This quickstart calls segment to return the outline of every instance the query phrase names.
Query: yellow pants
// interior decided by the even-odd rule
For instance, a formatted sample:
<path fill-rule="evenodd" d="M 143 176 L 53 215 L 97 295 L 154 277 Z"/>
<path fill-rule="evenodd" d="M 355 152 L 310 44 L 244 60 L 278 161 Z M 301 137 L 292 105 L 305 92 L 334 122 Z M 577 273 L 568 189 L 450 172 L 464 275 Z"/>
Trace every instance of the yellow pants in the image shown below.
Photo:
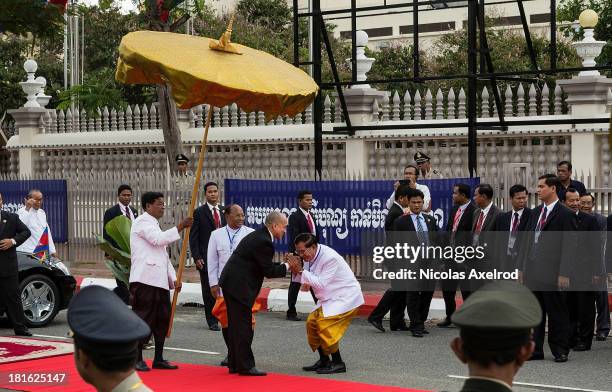
<path fill-rule="evenodd" d="M 337 351 L 339 342 L 342 338 L 351 323 L 353 318 L 358 313 L 358 308 L 352 310 L 341 314 L 329 317 L 324 317 L 322 307 L 320 307 L 309 314 L 306 324 L 306 329 L 308 342 L 312 350 L 315 351 L 320 347 L 326 356 Z"/>

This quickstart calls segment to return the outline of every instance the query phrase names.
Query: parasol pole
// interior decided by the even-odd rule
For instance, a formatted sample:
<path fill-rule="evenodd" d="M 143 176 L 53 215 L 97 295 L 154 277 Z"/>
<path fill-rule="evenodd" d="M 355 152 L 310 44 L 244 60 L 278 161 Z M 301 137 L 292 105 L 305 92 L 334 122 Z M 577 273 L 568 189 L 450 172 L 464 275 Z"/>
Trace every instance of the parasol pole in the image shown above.
<path fill-rule="evenodd" d="M 188 213 L 188 217 L 193 217 L 193 213 L 194 211 L 203 170 L 203 165 L 207 148 L 207 139 L 213 111 L 213 107 L 209 105 L 203 137 L 201 145 L 202 145 L 199 155 L 197 168 L 192 193 L 191 200 Z M 190 227 L 187 227 L 184 233 L 179 260 L 179 265 L 177 275 L 177 282 L 181 283 L 185 266 L 187 247 L 189 243 Z M 179 291 L 175 289 L 174 291 L 171 309 L 168 331 L 166 337 L 170 337 L 172 332 L 173 322 Z"/>

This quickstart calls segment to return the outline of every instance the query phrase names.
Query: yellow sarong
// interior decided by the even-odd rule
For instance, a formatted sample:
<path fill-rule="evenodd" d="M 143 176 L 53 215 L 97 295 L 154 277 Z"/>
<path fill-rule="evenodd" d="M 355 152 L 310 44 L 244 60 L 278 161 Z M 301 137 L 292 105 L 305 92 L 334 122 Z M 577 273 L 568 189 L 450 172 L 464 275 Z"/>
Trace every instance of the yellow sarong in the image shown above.
<path fill-rule="evenodd" d="M 228 322 L 227 309 L 226 304 L 223 297 L 218 297 L 212 310 L 212 314 L 216 317 L 223 328 L 228 328 Z M 254 315 L 254 313 L 258 312 L 262 305 L 256 301 L 252 308 L 252 327 L 254 331 L 256 322 Z"/>
<path fill-rule="evenodd" d="M 322 307 L 319 307 L 308 315 L 306 325 L 306 329 L 309 345 L 314 352 L 320 347 L 326 356 L 337 351 L 339 342 L 342 338 L 351 323 L 353 318 L 358 312 L 358 308 L 352 310 L 341 314 L 329 317 L 324 317 Z"/>

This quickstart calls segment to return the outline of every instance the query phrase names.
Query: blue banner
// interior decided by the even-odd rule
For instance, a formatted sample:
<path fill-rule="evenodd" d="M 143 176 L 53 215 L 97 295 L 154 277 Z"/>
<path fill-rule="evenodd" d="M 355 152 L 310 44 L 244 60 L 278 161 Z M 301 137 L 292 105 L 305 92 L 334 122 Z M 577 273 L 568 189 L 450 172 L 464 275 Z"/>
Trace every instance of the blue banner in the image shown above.
<path fill-rule="evenodd" d="M 289 215 L 298 208 L 297 195 L 300 190 L 312 191 L 314 200 L 312 212 L 321 232 L 320 241 L 330 246 L 342 255 L 359 254 L 361 250 L 361 239 L 365 232 L 384 230 L 384 223 L 387 213 L 386 202 L 393 191 L 393 181 L 279 181 L 226 179 L 224 185 L 226 205 L 232 203 L 239 204 L 244 210 L 246 216 L 245 225 L 255 228 L 261 227 L 267 214 L 274 210 L 279 210 Z M 479 182 L 479 178 L 452 178 L 454 179 L 424 180 L 418 183 L 428 186 L 431 194 L 432 212 L 441 228 L 445 225 L 452 206 L 452 197 L 453 185 L 460 182 L 470 185 L 473 189 Z M 286 235 L 277 250 L 287 251 L 287 238 Z"/>
<path fill-rule="evenodd" d="M 67 198 L 67 182 L 64 180 L 26 180 L 22 181 L 0 181 L 0 190 L 3 200 L 3 210 L 16 213 L 19 208 L 23 207 L 26 196 L 31 189 L 37 189 L 41 191 L 43 195 L 43 199 L 42 208 L 46 214 L 48 223 L 50 227 L 53 240 L 57 243 L 64 243 L 68 241 L 68 221 Z"/>

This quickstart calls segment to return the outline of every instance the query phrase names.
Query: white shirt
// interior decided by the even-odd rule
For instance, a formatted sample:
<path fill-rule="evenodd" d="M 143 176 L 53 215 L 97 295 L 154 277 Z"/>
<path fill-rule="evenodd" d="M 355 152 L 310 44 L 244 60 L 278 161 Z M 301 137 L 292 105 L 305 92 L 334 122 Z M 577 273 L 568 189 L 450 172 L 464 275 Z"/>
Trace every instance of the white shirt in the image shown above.
<path fill-rule="evenodd" d="M 31 233 L 31 236 L 16 249 L 21 252 L 32 253 L 38 244 L 45 229 L 48 225 L 46 215 L 43 209 L 30 208 L 28 212 L 24 206 L 17 211 L 20 220 L 27 226 Z M 49 254 L 55 254 L 56 250 L 52 236 L 50 227 L 48 230 Z"/>
<path fill-rule="evenodd" d="M 515 213 L 519 214 L 518 215 L 519 225 L 524 211 L 524 207 L 523 209 L 517 211 L 513 209 L 512 212 L 510 226 L 509 231 L 512 232 L 513 224 L 514 226 L 515 217 Z"/>
<path fill-rule="evenodd" d="M 423 206 L 423 210 L 425 210 L 429 209 L 431 201 L 431 197 L 429 188 L 425 185 L 420 184 L 416 183 L 416 189 L 420 190 L 424 195 Z M 390 209 L 395 201 L 395 191 L 394 191 L 386 202 L 386 209 Z"/>
<path fill-rule="evenodd" d="M 211 234 L 208 245 L 207 256 L 207 266 L 209 283 L 210 287 L 217 285 L 222 271 L 231 255 L 243 238 L 255 230 L 246 226 L 241 226 L 239 229 L 235 230 L 227 226 L 214 230 Z"/>
<path fill-rule="evenodd" d="M 158 220 L 145 212 L 134 220 L 131 228 L 130 237 L 131 261 L 130 282 L 138 282 L 168 290 L 173 289 L 176 278 L 176 274 L 174 269 L 168 256 L 166 246 L 180 239 L 179 230 L 175 227 L 165 231 L 161 230 Z"/>
<path fill-rule="evenodd" d="M 305 210 L 300 207 L 299 208 L 306 218 L 308 222 L 309 216 L 312 221 L 313 225 L 313 230 L 311 233 L 311 234 L 316 235 L 316 228 L 314 224 L 314 220 L 309 212 Z"/>
<path fill-rule="evenodd" d="M 119 206 L 121 211 L 122 215 L 126 216 L 126 210 L 129 215 L 129 217 L 133 222 L 134 218 L 134 215 L 129 206 L 129 203 L 128 206 L 126 206 L 121 203 L 118 203 Z"/>
<path fill-rule="evenodd" d="M 489 202 L 491 203 L 486 207 L 484 209 L 480 209 L 480 211 L 478 211 L 476 219 L 474 222 L 474 228 L 476 228 L 478 224 L 478 222 L 480 218 L 480 213 L 482 212 L 483 214 L 482 221 L 481 225 L 484 225 L 484 223 L 489 212 L 493 204 L 493 202 Z"/>
<path fill-rule="evenodd" d="M 329 317 L 341 314 L 352 310 L 360 306 L 365 302 L 360 285 L 346 261 L 338 253 L 328 246 L 319 244 L 315 258 L 310 263 L 309 270 L 304 270 L 301 274 L 301 283 L 310 285 L 318 301 L 314 309 L 322 307 L 323 317 Z"/>

